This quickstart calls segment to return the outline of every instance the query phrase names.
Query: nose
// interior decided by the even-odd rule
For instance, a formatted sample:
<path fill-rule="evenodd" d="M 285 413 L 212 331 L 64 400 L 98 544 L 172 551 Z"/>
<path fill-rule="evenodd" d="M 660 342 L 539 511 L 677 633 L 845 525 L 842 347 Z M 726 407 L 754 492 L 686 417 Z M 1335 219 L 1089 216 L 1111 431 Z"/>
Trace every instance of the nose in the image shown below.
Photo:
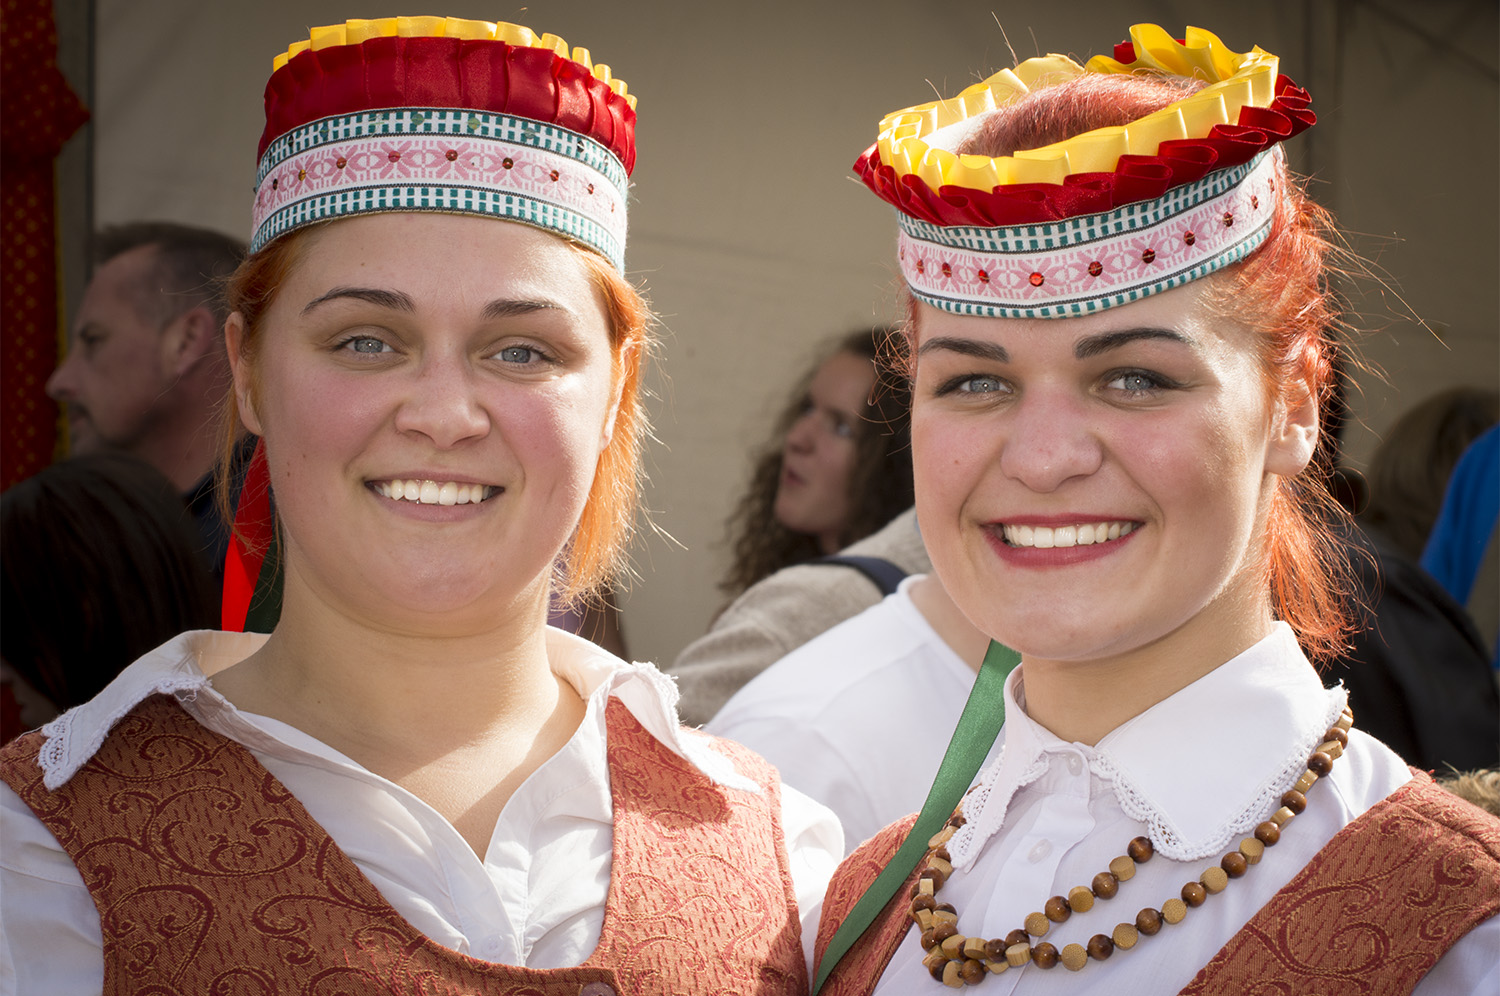
<path fill-rule="evenodd" d="M 1073 478 L 1086 477 L 1098 471 L 1102 463 L 1103 448 L 1082 402 L 1059 392 L 1037 390 L 1019 400 L 1009 416 L 1010 422 L 1001 453 L 1000 468 L 1005 475 L 1037 493 L 1052 493 Z"/>
<path fill-rule="evenodd" d="M 76 389 L 72 372 L 75 366 L 75 359 L 74 354 L 71 349 L 63 362 L 54 370 L 45 383 L 44 390 L 48 397 L 57 402 L 69 402 L 76 396 Z"/>
<path fill-rule="evenodd" d="M 490 426 L 489 415 L 480 403 L 474 371 L 461 359 L 434 359 L 424 363 L 396 413 L 396 428 L 403 433 L 413 433 L 427 437 L 439 448 L 446 449 L 486 434 Z"/>
<path fill-rule="evenodd" d="M 787 434 L 784 447 L 789 451 L 804 454 L 812 451 L 816 444 L 817 428 L 816 424 L 817 414 L 813 409 L 803 413 L 794 421 Z"/>

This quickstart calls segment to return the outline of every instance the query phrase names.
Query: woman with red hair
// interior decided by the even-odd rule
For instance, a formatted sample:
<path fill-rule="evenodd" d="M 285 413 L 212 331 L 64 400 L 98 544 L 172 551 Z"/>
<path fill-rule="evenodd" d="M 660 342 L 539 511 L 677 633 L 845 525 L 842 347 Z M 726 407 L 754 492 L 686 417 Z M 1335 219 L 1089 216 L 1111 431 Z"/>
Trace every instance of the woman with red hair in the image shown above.
<path fill-rule="evenodd" d="M 606 583 L 621 561 L 636 501 L 649 312 L 622 274 L 635 114 L 626 86 L 582 49 L 514 25 L 440 18 L 394 18 L 317 28 L 278 59 L 267 89 L 251 255 L 232 280 L 226 338 L 234 379 L 230 411 L 261 442 L 243 489 L 225 628 L 277 599 L 256 581 L 280 577 L 279 619 L 270 633 L 189 632 L 138 660 L 96 698 L 8 746 L 2 758 L 0 972 L 23 992 L 256 992 L 675 993 L 695 990 L 710 971 L 716 987 L 763 994 L 806 991 L 797 899 L 819 896 L 842 842 L 832 814 L 787 789 L 754 754 L 678 726 L 673 686 L 651 666 L 629 664 L 545 623 L 552 591 L 577 597 Z"/>
<path fill-rule="evenodd" d="M 816 974 L 824 993 L 908 994 L 976 984 L 1003 993 L 1483 992 L 1499 986 L 1500 823 L 1439 789 L 1358 727 L 1341 688 L 1325 689 L 1312 663 L 1338 649 L 1349 629 L 1347 567 L 1327 525 L 1333 510 L 1317 467 L 1320 415 L 1333 387 L 1337 317 L 1328 290 L 1329 222 L 1286 170 L 1279 143 L 1313 122 L 1308 99 L 1261 49 L 1235 53 L 1209 32 L 1137 26 L 1113 54 L 1081 66 L 1060 55 L 1029 60 L 947 100 L 892 113 L 856 170 L 899 213 L 901 266 L 911 294 L 905 361 L 913 378 L 912 437 L 917 513 L 935 569 L 965 615 L 995 640 L 922 815 L 885 829 L 841 866 L 824 904 Z M 965 794 L 998 729 L 1004 748 Z M 906 736 L 925 736 L 918 703 Z"/>

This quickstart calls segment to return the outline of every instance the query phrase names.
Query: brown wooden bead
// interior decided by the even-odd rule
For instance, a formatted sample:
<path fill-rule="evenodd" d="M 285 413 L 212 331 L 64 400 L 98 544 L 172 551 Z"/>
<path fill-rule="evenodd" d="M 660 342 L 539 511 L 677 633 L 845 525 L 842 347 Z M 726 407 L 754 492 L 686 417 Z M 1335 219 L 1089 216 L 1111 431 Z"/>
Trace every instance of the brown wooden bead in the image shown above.
<path fill-rule="evenodd" d="M 1274 823 L 1279 827 L 1284 827 L 1296 814 L 1289 807 L 1283 806 L 1275 811 L 1270 818 L 1270 822 Z"/>
<path fill-rule="evenodd" d="M 1008 961 L 1003 958 L 999 959 L 987 960 L 983 963 L 990 973 L 998 975 L 1009 969 L 1010 965 Z"/>
<path fill-rule="evenodd" d="M 1081 945 L 1077 943 L 1071 943 L 1064 946 L 1060 954 L 1060 960 L 1064 967 L 1071 971 L 1079 971 L 1087 964 L 1088 958 L 1087 950 Z"/>
<path fill-rule="evenodd" d="M 1248 868 L 1248 862 L 1245 856 L 1238 851 L 1228 852 L 1222 859 L 1220 865 L 1230 878 L 1237 878 L 1243 876 Z"/>
<path fill-rule="evenodd" d="M 1119 882 L 1127 881 L 1132 878 L 1135 873 L 1135 863 L 1129 856 L 1123 855 L 1110 860 L 1109 871 Z"/>
<path fill-rule="evenodd" d="M 933 895 L 932 882 L 928 880 L 919 879 L 913 886 L 911 892 L 912 898 L 922 894 Z"/>
<path fill-rule="evenodd" d="M 1252 836 L 1241 841 L 1238 847 L 1239 852 L 1243 854 L 1249 864 L 1253 865 L 1259 863 L 1264 851 L 1264 844 Z"/>
<path fill-rule="evenodd" d="M 952 867 L 951 863 L 943 858 L 935 856 L 930 856 L 927 867 L 929 871 L 935 870 L 941 874 L 943 883 L 952 875 Z"/>
<path fill-rule="evenodd" d="M 1103 961 L 1109 958 L 1113 953 L 1115 944 L 1111 937 L 1103 934 L 1097 934 L 1090 938 L 1087 944 L 1087 952 L 1089 956 L 1098 961 Z"/>
<path fill-rule="evenodd" d="M 935 859 L 939 859 L 945 862 L 951 862 L 951 855 L 945 847 L 939 846 L 931 851 L 931 857 Z"/>
<path fill-rule="evenodd" d="M 1132 839 L 1127 847 L 1127 854 L 1135 863 L 1143 863 L 1149 860 L 1154 854 L 1154 848 L 1148 837 L 1141 836 Z"/>
<path fill-rule="evenodd" d="M 932 913 L 934 924 L 948 924 L 956 927 L 958 919 L 957 914 L 949 910 L 945 910 L 940 907 Z"/>
<path fill-rule="evenodd" d="M 1070 890 L 1067 899 L 1067 904 L 1071 911 L 1077 913 L 1085 913 L 1093 907 L 1095 900 L 1094 893 L 1090 888 L 1079 886 Z"/>
<path fill-rule="evenodd" d="M 960 978 L 966 985 L 975 986 L 985 978 L 985 967 L 980 961 L 973 959 L 968 959 L 960 966 Z"/>
<path fill-rule="evenodd" d="M 1135 925 L 1141 934 L 1154 935 L 1161 929 L 1162 919 L 1158 911 L 1150 908 L 1145 908 L 1138 913 L 1135 920 Z"/>
<path fill-rule="evenodd" d="M 1043 969 L 1050 969 L 1056 966 L 1059 960 L 1059 953 L 1056 947 L 1048 942 L 1042 942 L 1032 948 L 1031 957 L 1034 964 Z"/>
<path fill-rule="evenodd" d="M 946 880 L 946 876 L 938 870 L 929 866 L 923 870 L 919 881 L 931 880 L 932 884 L 932 892 L 940 891 Z"/>
<path fill-rule="evenodd" d="M 1276 824 L 1269 821 L 1265 821 L 1257 825 L 1254 831 L 1254 838 L 1268 846 L 1274 846 L 1280 839 L 1280 829 Z"/>
<path fill-rule="evenodd" d="M 1029 945 L 1031 936 L 1024 928 L 1018 928 L 1008 933 L 1004 941 L 1006 949 L 1018 944 Z"/>
<path fill-rule="evenodd" d="M 948 959 L 939 950 L 934 950 L 924 957 L 923 964 L 935 980 L 941 982 L 943 977 L 945 967 L 948 963 Z"/>
<path fill-rule="evenodd" d="M 934 913 L 942 913 L 951 914 L 956 922 L 957 916 L 957 912 L 955 908 L 951 903 L 944 902 L 938 904 L 935 908 Z"/>
<path fill-rule="evenodd" d="M 1025 929 L 1029 935 L 1036 937 L 1043 937 L 1050 928 L 1050 921 L 1045 915 L 1039 912 L 1033 912 L 1026 917 L 1024 924 Z"/>
<path fill-rule="evenodd" d="M 1293 785 L 1293 789 L 1302 793 L 1306 793 L 1309 789 L 1317 780 L 1318 776 L 1313 772 L 1309 770 L 1304 772 Z"/>
<path fill-rule="evenodd" d="M 1200 907 L 1207 898 L 1208 893 L 1205 887 L 1198 881 L 1186 883 L 1181 890 L 1181 900 L 1190 907 Z"/>
<path fill-rule="evenodd" d="M 949 959 L 958 959 L 962 957 L 964 948 L 967 938 L 961 934 L 954 934 L 941 941 L 939 947 Z"/>
<path fill-rule="evenodd" d="M 1031 961 L 1030 944 L 1016 944 L 1008 947 L 1006 951 L 1006 962 L 1013 967 L 1020 967 Z"/>
<path fill-rule="evenodd" d="M 951 840 L 957 830 L 950 826 L 942 829 L 932 836 L 928 842 L 928 848 L 934 848 L 941 847 Z"/>
<path fill-rule="evenodd" d="M 1067 920 L 1071 914 L 1067 899 L 1061 896 L 1052 896 L 1044 903 L 1043 912 L 1049 920 L 1055 923 L 1061 923 Z"/>
<path fill-rule="evenodd" d="M 1227 885 L 1229 876 L 1221 866 L 1213 866 L 1203 872 L 1199 880 L 1207 891 L 1211 894 L 1216 894 L 1222 891 Z"/>
<path fill-rule="evenodd" d="M 1322 751 L 1314 751 L 1309 758 L 1306 767 L 1320 777 L 1325 776 L 1332 770 L 1333 759 L 1326 753 Z"/>
<path fill-rule="evenodd" d="M 1116 947 L 1126 950 L 1133 948 L 1138 941 L 1140 932 L 1137 926 L 1125 923 L 1121 923 L 1116 925 L 1112 933 L 1111 938 Z"/>
<path fill-rule="evenodd" d="M 939 922 L 934 927 L 932 931 L 933 940 L 935 944 L 940 944 L 958 934 L 956 926 L 950 922 Z"/>
<path fill-rule="evenodd" d="M 1347 747 L 1348 741 L 1348 735 L 1346 729 L 1336 725 L 1326 731 L 1324 737 L 1324 741 L 1336 741 L 1342 746 Z"/>
<path fill-rule="evenodd" d="M 1003 939 L 991 939 L 984 942 L 984 958 L 991 961 L 1003 961 L 1005 956 L 1005 950 L 1007 946 Z"/>
<path fill-rule="evenodd" d="M 934 928 L 928 928 L 923 931 L 920 938 L 920 944 L 924 951 L 932 951 L 936 946 L 936 941 L 934 937 Z"/>
<path fill-rule="evenodd" d="M 1161 912 L 1162 919 L 1168 924 L 1176 924 L 1186 917 L 1187 904 L 1181 899 L 1174 898 L 1166 901 L 1163 905 Z"/>
<path fill-rule="evenodd" d="M 920 930 L 924 932 L 931 929 L 934 925 L 933 914 L 927 910 L 918 910 L 913 913 L 913 918 L 917 923 Z"/>
<path fill-rule="evenodd" d="M 1300 814 L 1305 810 L 1307 803 L 1306 797 L 1303 793 L 1293 789 L 1285 792 L 1281 798 L 1282 806 L 1290 810 L 1295 814 Z"/>
<path fill-rule="evenodd" d="M 985 957 L 985 946 L 986 942 L 981 938 L 975 937 L 970 937 L 965 942 L 962 953 L 966 958 L 978 960 Z"/>
<path fill-rule="evenodd" d="M 961 988 L 964 984 L 960 975 L 961 967 L 958 962 L 949 961 L 944 967 L 941 979 L 945 986 L 952 988 Z"/>
<path fill-rule="evenodd" d="M 1118 893 L 1119 881 L 1115 875 L 1109 872 L 1100 872 L 1093 878 L 1091 887 L 1094 895 L 1101 899 L 1107 900 L 1112 898 Z"/>
<path fill-rule="evenodd" d="M 1318 746 L 1317 751 L 1326 754 L 1332 761 L 1336 761 L 1342 755 L 1343 747 L 1338 741 L 1332 740 L 1326 740 Z"/>
<path fill-rule="evenodd" d="M 911 909 L 913 913 L 919 910 L 932 910 L 936 908 L 937 904 L 933 895 L 929 894 L 919 894 L 911 901 Z"/>

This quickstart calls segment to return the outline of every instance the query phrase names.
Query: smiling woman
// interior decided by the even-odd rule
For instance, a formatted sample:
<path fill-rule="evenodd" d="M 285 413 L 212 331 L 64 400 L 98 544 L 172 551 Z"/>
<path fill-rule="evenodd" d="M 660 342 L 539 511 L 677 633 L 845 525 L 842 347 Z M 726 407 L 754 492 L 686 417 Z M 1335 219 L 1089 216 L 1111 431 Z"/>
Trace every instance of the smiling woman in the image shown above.
<path fill-rule="evenodd" d="M 1278 143 L 1313 123 L 1307 97 L 1260 48 L 1240 54 L 1200 28 L 1177 38 L 1143 24 L 1107 58 L 1037 57 L 950 99 L 893 113 L 855 170 L 899 211 L 901 268 L 911 294 L 903 360 L 913 376 L 912 441 L 917 513 L 934 567 L 959 609 L 994 642 L 923 814 L 889 827 L 851 855 L 830 885 L 818 939 L 818 983 L 827 994 L 904 994 L 983 983 L 1004 993 L 1487 992 L 1500 985 L 1500 822 L 1443 791 L 1354 724 L 1344 688 L 1324 688 L 1310 662 L 1338 650 L 1349 627 L 1347 569 L 1330 534 L 1331 509 L 1314 454 L 1340 342 L 1328 283 L 1329 221 L 1286 170 Z M 964 795 L 998 731 L 1003 748 Z"/>
<path fill-rule="evenodd" d="M 395 18 L 318 28 L 277 60 L 268 88 L 251 255 L 232 280 L 225 338 L 232 372 L 231 419 L 260 438 L 240 522 L 253 525 L 273 497 L 283 596 L 272 633 L 188 632 L 137 661 L 95 699 L 9 746 L 0 760 L 2 970 L 25 992 L 224 991 L 252 977 L 263 992 L 312 992 L 330 976 L 359 991 L 659 993 L 697 991 L 711 963 L 715 986 L 747 993 L 801 993 L 807 986 L 798 912 L 820 894 L 843 843 L 833 815 L 788 788 L 755 754 L 679 726 L 668 679 L 546 625 L 549 597 L 593 591 L 619 569 L 635 512 L 649 313 L 623 274 L 627 176 L 634 164 L 634 98 L 588 51 L 514 25 L 435 18 Z M 253 562 L 253 536 L 240 536 L 240 563 Z"/>

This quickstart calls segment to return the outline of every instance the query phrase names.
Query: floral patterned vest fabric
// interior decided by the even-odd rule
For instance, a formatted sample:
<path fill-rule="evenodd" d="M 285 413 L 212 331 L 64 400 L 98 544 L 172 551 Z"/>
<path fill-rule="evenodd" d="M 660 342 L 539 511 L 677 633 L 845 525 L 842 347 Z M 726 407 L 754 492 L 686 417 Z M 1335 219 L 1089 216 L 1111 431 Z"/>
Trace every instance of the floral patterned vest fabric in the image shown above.
<path fill-rule="evenodd" d="M 1459 937 L 1500 910 L 1500 821 L 1436 786 L 1428 775 L 1415 771 L 1413 779 L 1346 826 L 1219 951 L 1179 996 L 1242 996 L 1248 992 L 1360 994 L 1371 996 L 1406 996 Z M 896 953 L 912 921 L 905 914 L 909 886 L 920 875 L 920 865 L 871 927 L 849 950 L 820 991 L 820 996 L 866 996 Z M 840 922 L 900 845 L 914 817 L 885 828 L 848 857 L 836 873 L 826 896 L 816 947 L 820 958 Z M 1325 925 L 1358 923 L 1362 943 L 1330 946 Z M 1371 902 L 1371 896 L 1393 897 L 1391 902 Z"/>
<path fill-rule="evenodd" d="M 99 752 L 56 793 L 45 790 L 36 758 L 44 737 L 34 732 L 10 744 L 0 756 L 0 774 L 44 822 L 77 865 L 100 911 L 104 942 L 105 994 L 310 994 L 516 994 L 520 996 L 595 996 L 704 993 L 774 996 L 807 993 L 797 911 L 780 823 L 780 790 L 774 769 L 741 747 L 721 741 L 739 769 L 766 788 L 760 795 L 720 787 L 651 736 L 620 702 L 611 698 L 607 712 L 609 765 L 614 812 L 614 855 L 600 943 L 584 964 L 576 968 L 528 969 L 479 961 L 433 943 L 402 918 L 300 804 L 244 747 L 199 725 L 169 696 L 148 698 L 116 726 Z"/>

